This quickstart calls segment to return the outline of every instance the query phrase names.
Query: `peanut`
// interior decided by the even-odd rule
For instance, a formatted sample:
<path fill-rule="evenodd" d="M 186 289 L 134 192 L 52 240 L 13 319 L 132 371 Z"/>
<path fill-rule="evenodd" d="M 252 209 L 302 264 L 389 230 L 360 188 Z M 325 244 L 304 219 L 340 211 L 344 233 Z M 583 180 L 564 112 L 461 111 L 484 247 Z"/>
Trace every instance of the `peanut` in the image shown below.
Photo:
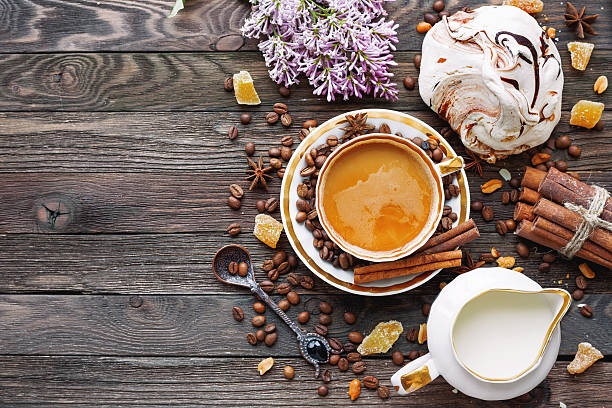
<path fill-rule="evenodd" d="M 488 194 L 492 193 L 496 191 L 500 188 L 502 187 L 502 181 L 498 179 L 491 179 L 481 186 L 481 191 L 486 194 Z"/>
<path fill-rule="evenodd" d="M 608 85 L 608 81 L 607 77 L 602 75 L 597 78 L 594 84 L 594 90 L 597 94 L 601 94 L 602 93 L 607 89 Z"/>
<path fill-rule="evenodd" d="M 583 263 L 579 265 L 579 269 L 584 276 L 589 279 L 593 279 L 595 276 L 595 272 L 591 269 L 589 265 L 585 263 Z"/>

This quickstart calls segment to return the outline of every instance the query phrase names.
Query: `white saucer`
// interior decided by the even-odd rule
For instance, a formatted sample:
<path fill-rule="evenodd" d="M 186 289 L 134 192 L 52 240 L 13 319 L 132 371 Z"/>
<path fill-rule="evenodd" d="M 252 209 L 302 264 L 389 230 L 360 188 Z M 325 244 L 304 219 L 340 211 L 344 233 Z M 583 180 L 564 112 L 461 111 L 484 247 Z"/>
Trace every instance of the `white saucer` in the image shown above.
<path fill-rule="evenodd" d="M 432 305 L 427 325 L 428 348 L 439 372 L 449 384 L 468 396 L 485 400 L 502 400 L 514 398 L 530 391 L 545 379 L 556 361 L 560 345 L 561 336 L 559 325 L 555 330 L 545 351 L 539 366 L 524 377 L 512 383 L 491 383 L 480 381 L 464 369 L 457 361 L 453 355 L 450 332 L 451 326 L 448 322 L 452 320 L 464 302 L 466 293 L 480 293 L 487 290 L 497 288 L 537 291 L 543 289 L 540 285 L 521 273 L 502 268 L 480 268 L 459 276 L 444 287 Z"/>
<path fill-rule="evenodd" d="M 358 285 L 354 283 L 352 270 L 343 270 L 320 258 L 318 249 L 314 248 L 312 234 L 304 225 L 294 221 L 298 211 L 294 203 L 298 200 L 297 187 L 302 181 L 299 171 L 306 166 L 304 155 L 314 147 L 325 145 L 328 136 L 335 135 L 341 138 L 344 132 L 340 129 L 346 125 L 342 122 L 346 116 L 364 112 L 368 114 L 367 122 L 378 128 L 384 122 L 390 127 L 391 133 L 399 133 L 408 138 L 420 137 L 424 139 L 434 136 L 446 149 L 449 157 L 458 156 L 450 145 L 437 131 L 418 119 L 400 112 L 381 109 L 363 109 L 342 114 L 330 119 L 313 130 L 296 149 L 286 169 L 281 188 L 281 215 L 286 235 L 295 252 L 306 266 L 317 276 L 333 286 L 350 293 L 371 296 L 386 296 L 404 292 L 423 284 L 435 276 L 440 270 L 413 275 L 389 279 Z M 454 184 L 459 186 L 460 195 L 446 202 L 459 217 L 454 226 L 469 219 L 469 189 L 465 172 L 463 169 L 454 179 Z"/>

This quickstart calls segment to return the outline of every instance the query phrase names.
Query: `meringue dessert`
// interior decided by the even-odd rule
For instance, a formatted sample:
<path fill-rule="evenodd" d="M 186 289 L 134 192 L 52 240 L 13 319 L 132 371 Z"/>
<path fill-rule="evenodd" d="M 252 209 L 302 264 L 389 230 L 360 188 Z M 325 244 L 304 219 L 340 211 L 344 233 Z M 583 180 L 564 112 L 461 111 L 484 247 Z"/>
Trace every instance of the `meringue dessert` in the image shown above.
<path fill-rule="evenodd" d="M 427 34 L 423 42 L 419 84 L 420 95 L 425 103 L 447 121 L 458 134 L 466 147 L 492 163 L 509 155 L 520 153 L 545 142 L 560 119 L 563 81 L 560 56 L 552 40 L 530 15 L 515 6 L 484 6 L 471 11 L 460 11 L 436 24 Z"/>

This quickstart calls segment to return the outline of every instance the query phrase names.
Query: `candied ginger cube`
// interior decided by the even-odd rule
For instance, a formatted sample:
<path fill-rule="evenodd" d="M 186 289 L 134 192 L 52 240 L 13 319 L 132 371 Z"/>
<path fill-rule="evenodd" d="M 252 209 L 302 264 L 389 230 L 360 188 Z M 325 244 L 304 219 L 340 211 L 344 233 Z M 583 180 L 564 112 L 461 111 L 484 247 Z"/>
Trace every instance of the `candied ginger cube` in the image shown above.
<path fill-rule="evenodd" d="M 401 323 L 397 321 L 390 321 L 388 322 L 382 322 L 378 324 L 368 336 L 367 335 L 359 346 L 357 350 L 360 354 L 365 355 L 387 352 L 397 340 L 403 331 L 403 327 Z"/>
<path fill-rule="evenodd" d="M 283 229 L 283 225 L 279 222 L 269 215 L 265 214 L 260 214 L 255 217 L 255 225 L 253 233 L 259 240 L 272 248 L 276 248 L 277 243 L 279 239 Z"/>
<path fill-rule="evenodd" d="M 572 67 L 583 72 L 587 66 L 590 59 L 591 54 L 594 48 L 594 44 L 587 43 L 583 42 L 574 41 L 567 44 L 568 49 L 571 55 L 571 61 Z"/>
<path fill-rule="evenodd" d="M 528 13 L 535 13 L 543 11 L 544 2 L 540 0 L 504 0 L 502 5 L 508 5 L 517 7 L 524 11 Z"/>
<path fill-rule="evenodd" d="M 578 345 L 578 350 L 574 358 L 567 367 L 568 373 L 573 374 L 582 373 L 592 365 L 598 360 L 604 357 L 601 352 L 594 347 L 588 342 L 583 342 Z"/>
<path fill-rule="evenodd" d="M 233 75 L 233 79 L 234 91 L 236 99 L 239 104 L 253 105 L 257 105 L 261 103 L 261 101 L 254 87 L 253 79 L 248 71 L 241 71 L 238 73 Z"/>
<path fill-rule="evenodd" d="M 583 127 L 590 129 L 594 127 L 601 118 L 605 105 L 602 103 L 583 100 L 579 100 L 573 107 L 571 111 L 570 124 Z"/>

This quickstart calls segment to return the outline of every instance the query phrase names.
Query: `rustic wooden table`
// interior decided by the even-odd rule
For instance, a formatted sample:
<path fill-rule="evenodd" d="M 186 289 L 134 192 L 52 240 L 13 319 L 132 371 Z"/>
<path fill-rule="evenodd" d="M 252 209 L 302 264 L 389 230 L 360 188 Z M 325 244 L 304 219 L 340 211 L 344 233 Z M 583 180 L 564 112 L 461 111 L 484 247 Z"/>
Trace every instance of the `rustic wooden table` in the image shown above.
<path fill-rule="evenodd" d="M 328 104 L 302 84 L 285 101 L 269 78 L 255 42 L 242 40 L 239 29 L 250 8 L 245 0 L 195 0 L 175 19 L 165 19 L 172 1 L 138 1 L 0 0 L 0 272 L 0 404 L 7 407 L 84 405 L 105 406 L 205 405 L 299 406 L 351 404 L 345 392 L 353 374 L 333 369 L 329 397 L 318 397 L 312 368 L 300 358 L 292 333 L 279 323 L 279 341 L 271 348 L 246 343 L 253 300 L 250 294 L 217 282 L 210 269 L 215 249 L 232 241 L 246 246 L 257 264 L 274 253 L 251 236 L 256 200 L 278 195 L 280 180 L 272 181 L 269 194 L 249 191 L 239 212 L 226 206 L 229 184 L 237 182 L 246 187 L 244 144 L 254 140 L 260 153 L 288 134 L 296 135 L 301 122 L 312 117 L 321 122 L 341 112 L 362 107 L 383 107 L 407 112 L 441 129 L 444 124 L 420 100 L 418 92 L 401 89 L 397 104 L 373 99 Z M 562 323 L 563 337 L 558 361 L 546 380 L 525 397 L 502 403 L 485 403 L 457 393 L 442 379 L 408 397 L 393 396 L 386 404 L 430 406 L 554 406 L 611 407 L 612 363 L 612 286 L 609 272 L 598 268 L 583 301 L 594 308 L 594 318 L 585 319 L 574 305 Z M 564 151 L 554 153 L 583 179 L 612 189 L 612 125 L 601 133 L 568 126 L 570 108 L 580 98 L 612 104 L 611 91 L 598 96 L 591 90 L 596 76 L 610 72 L 612 41 L 610 3 L 605 0 L 588 1 L 589 12 L 601 14 L 595 26 L 600 35 L 587 39 L 597 44 L 587 71 L 582 73 L 570 68 L 566 43 L 575 36 L 563 25 L 563 2 L 548 0 L 539 21 L 557 28 L 566 81 L 562 118 L 556 133 L 569 135 L 584 152 L 579 160 L 569 159 Z M 369 298 L 347 295 L 316 279 L 314 290 L 299 290 L 302 302 L 288 311 L 291 317 L 325 299 L 335 306 L 330 334 L 345 339 L 350 329 L 368 332 L 376 322 L 396 317 L 409 327 L 425 321 L 419 306 L 434 299 L 441 283 L 453 280 L 453 273 L 444 270 L 432 281 L 409 293 L 385 298 Z M 417 76 L 412 60 L 423 39 L 414 30 L 423 13 L 430 10 L 431 1 L 401 0 L 386 6 L 400 27 L 396 74 L 399 80 L 406 74 Z M 540 285 L 574 289 L 578 262 L 556 262 L 549 273 L 538 272 L 539 254 L 518 262 Z M 240 107 L 222 85 L 224 77 L 245 68 L 252 73 L 263 103 L 255 108 Z M 470 174 L 471 196 L 492 203 L 498 218 L 511 218 L 512 207 L 499 204 L 499 195 L 483 198 L 478 186 L 505 165 L 517 176 L 528 161 L 527 154 L 485 168 L 484 178 Z M 467 247 L 476 256 L 494 246 L 504 255 L 515 255 L 516 236 L 497 236 L 494 225 L 475 215 L 482 237 Z M 582 375 L 570 377 L 565 368 L 581 341 L 590 341 L 607 356 Z M 263 117 L 278 100 L 288 104 L 296 124 L 292 129 L 266 125 Z M 396 368 L 387 354 L 367 359 L 367 373 L 378 376 L 385 385 Z M 255 367 L 262 358 L 272 355 L 277 361 L 275 370 L 260 378 Z M 65 206 L 51 229 L 44 206 L 54 209 L 59 201 Z M 383 402 L 367 389 L 354 404 L 367 406 Z M 225 231 L 226 225 L 240 220 L 245 232 L 232 240 Z M 425 346 L 414 346 L 402 336 L 392 350 L 426 350 Z M 232 319 L 231 307 L 241 305 L 249 318 L 240 324 Z M 341 315 L 346 309 L 358 314 L 354 329 L 344 324 Z M 287 363 L 296 368 L 296 379 L 285 381 L 280 368 Z M 242 126 L 238 118 L 242 112 L 253 112 L 253 124 Z M 449 10 L 483 2 L 449 0 Z M 227 139 L 227 129 L 237 124 L 241 136 L 233 142 Z M 612 124 L 609 107 L 602 120 Z M 457 140 L 451 140 L 458 151 L 465 152 Z M 290 249 L 284 236 L 280 248 Z"/>

